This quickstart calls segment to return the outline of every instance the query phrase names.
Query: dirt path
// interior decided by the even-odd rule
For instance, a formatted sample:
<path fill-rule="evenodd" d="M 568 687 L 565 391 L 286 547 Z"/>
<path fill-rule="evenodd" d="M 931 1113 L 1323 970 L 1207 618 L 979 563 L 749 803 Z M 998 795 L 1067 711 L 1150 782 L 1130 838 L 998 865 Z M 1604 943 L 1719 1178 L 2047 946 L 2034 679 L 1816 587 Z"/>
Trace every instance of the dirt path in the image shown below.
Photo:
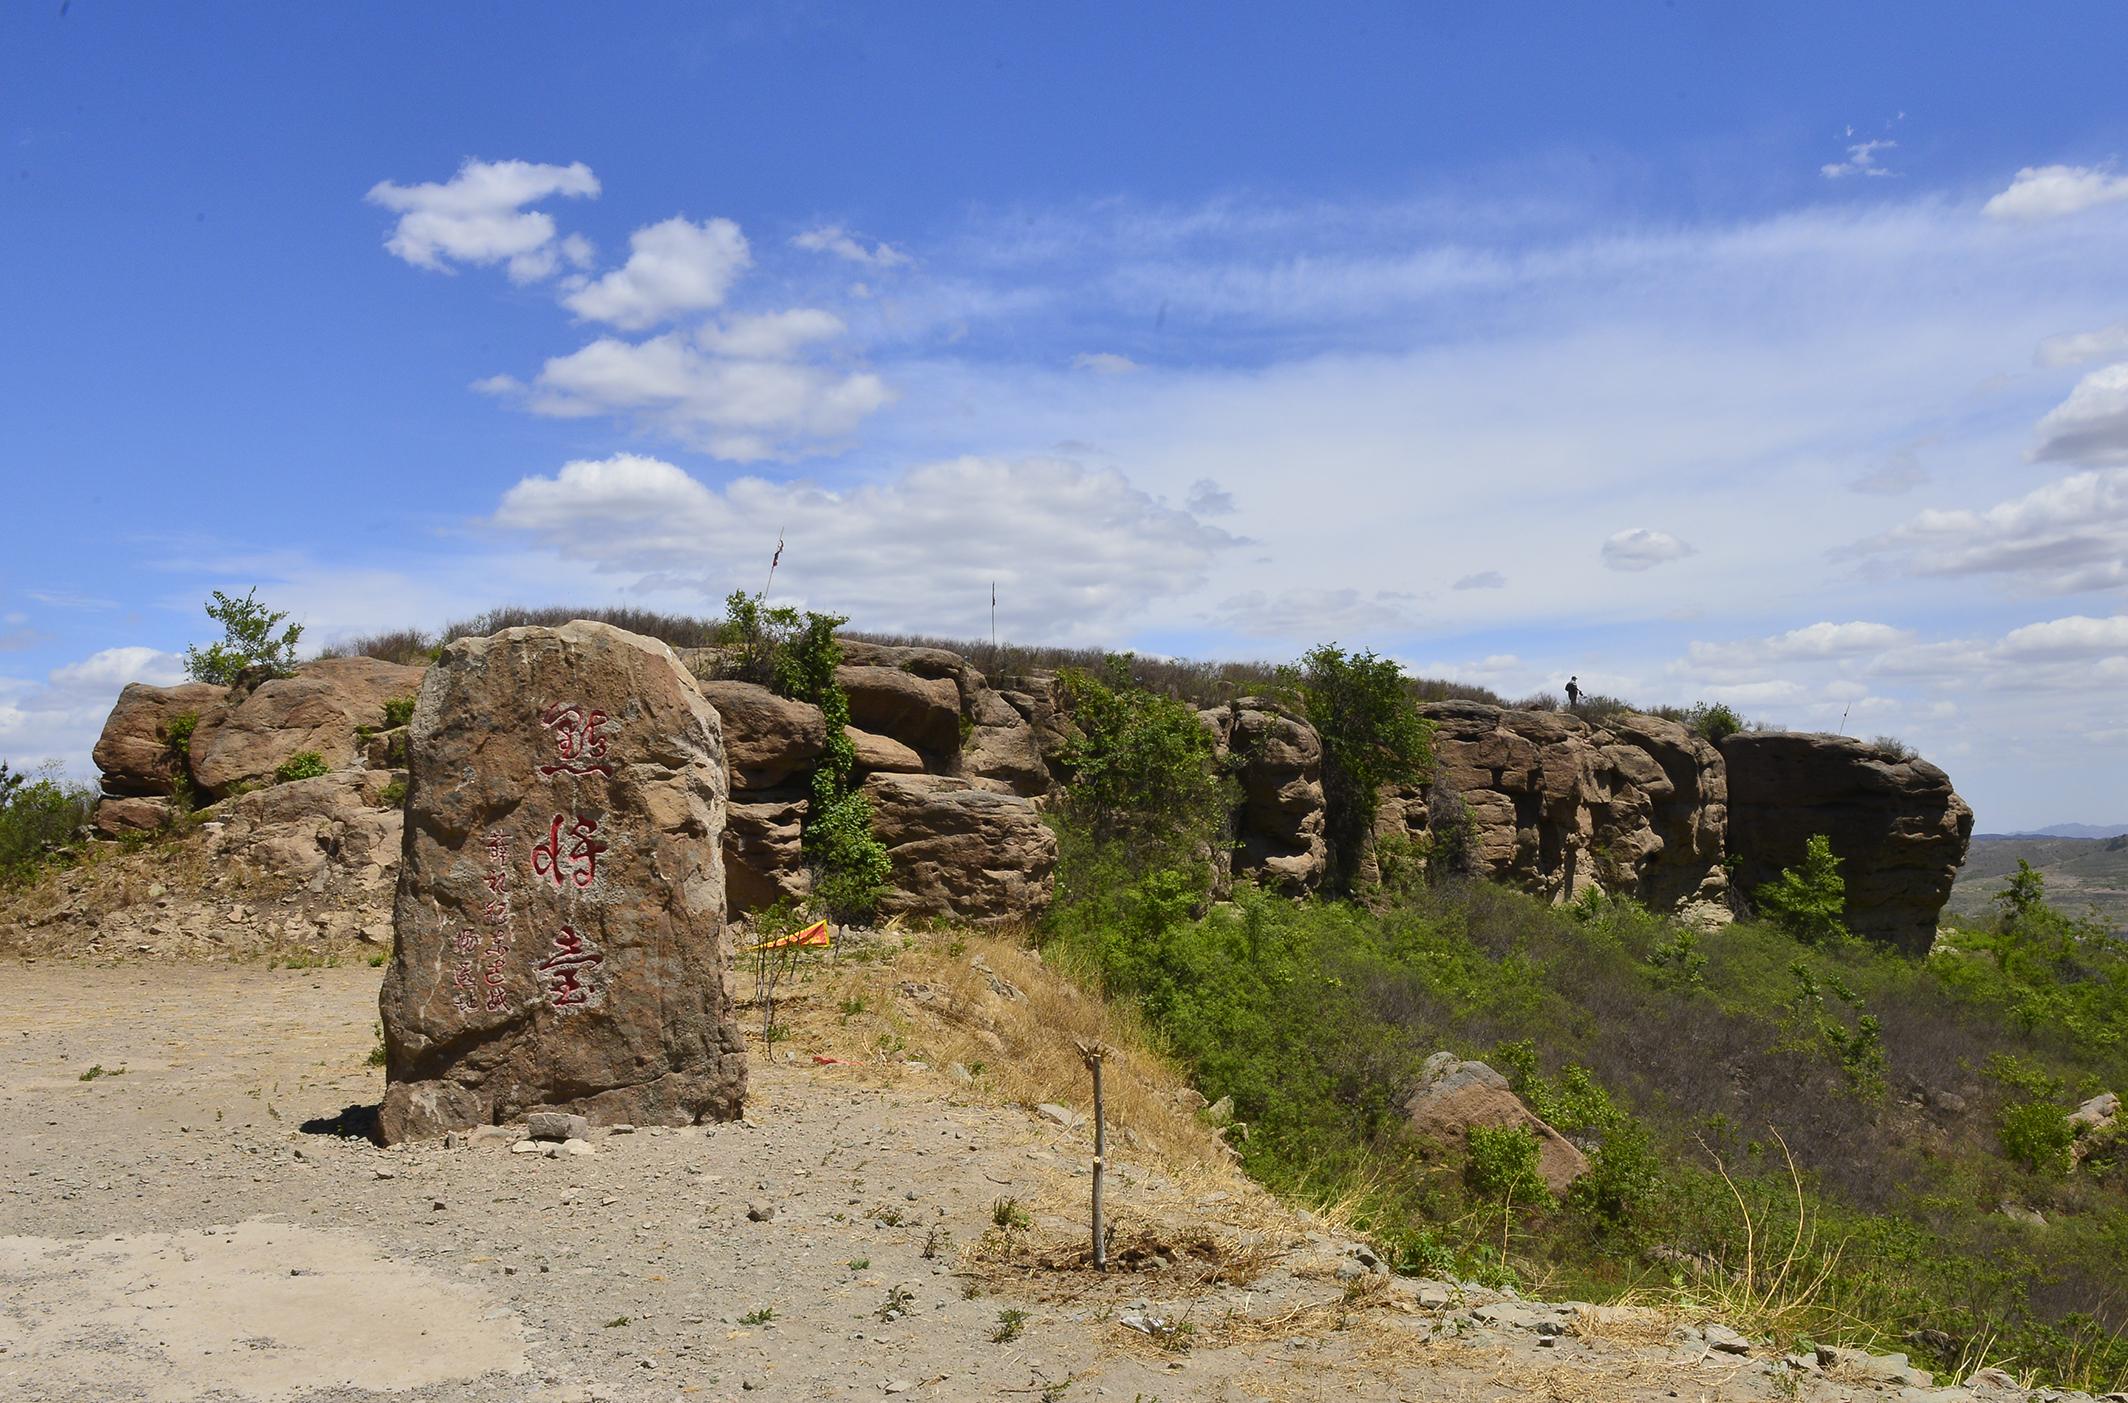
<path fill-rule="evenodd" d="M 1612 1318 L 1597 1328 L 1553 1308 L 1442 1301 L 1364 1270 L 1336 1238 L 1299 1219 L 1236 1226 L 1233 1196 L 1179 1183 L 1124 1158 L 1110 1193 L 1132 1233 L 1163 1248 L 1104 1278 L 1040 1265 L 1068 1252 L 1086 1185 L 1083 1134 L 1019 1110 L 943 1094 L 937 1075 L 779 1061 L 758 1067 L 746 1124 L 598 1136 L 588 1156 L 513 1153 L 514 1134 L 386 1151 L 334 1130 L 341 1112 L 379 1100 L 383 1074 L 370 1065 L 379 972 L 364 967 L 277 971 L 242 965 L 97 966 L 49 961 L 0 965 L 7 992 L 0 1093 L 0 1397 L 28 1400 L 683 1399 L 1218 1399 L 1769 1398 L 1799 1396 L 1770 1361 L 1678 1348 L 1660 1323 Z M 1026 1208 L 1032 1228 L 1001 1235 L 994 1205 L 1008 1197 Z M 1800 1397 L 1878 1396 L 1805 1377 Z"/>

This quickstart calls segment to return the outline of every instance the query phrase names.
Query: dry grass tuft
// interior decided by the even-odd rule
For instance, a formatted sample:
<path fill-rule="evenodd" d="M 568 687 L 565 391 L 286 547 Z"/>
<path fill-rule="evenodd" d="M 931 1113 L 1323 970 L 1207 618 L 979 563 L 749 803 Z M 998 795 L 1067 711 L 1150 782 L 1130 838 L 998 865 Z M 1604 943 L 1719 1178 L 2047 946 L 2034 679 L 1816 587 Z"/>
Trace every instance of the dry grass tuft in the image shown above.
<path fill-rule="evenodd" d="M 1104 1099 L 1112 1162 L 1129 1159 L 1158 1167 L 1189 1192 L 1227 1192 L 1236 1204 L 1284 1219 L 1273 1200 L 1238 1171 L 1220 1136 L 1181 1099 L 1188 1083 L 1156 1048 L 1142 1024 L 1044 965 L 1039 954 L 1007 935 L 960 932 L 913 933 L 890 928 L 867 944 L 811 961 L 797 982 L 777 994 L 779 1026 L 789 1032 L 776 1047 L 795 1051 L 801 1060 L 835 1058 L 872 1073 L 905 1077 L 916 1062 L 951 1095 L 1031 1108 L 1050 1102 L 1090 1119 L 1091 1086 L 1077 1043 L 1099 1041 L 1112 1049 L 1105 1063 Z M 1090 1123 L 1053 1133 L 1085 1140 L 1091 1155 Z M 962 1082 L 949 1071 L 956 1062 L 971 1074 Z"/>

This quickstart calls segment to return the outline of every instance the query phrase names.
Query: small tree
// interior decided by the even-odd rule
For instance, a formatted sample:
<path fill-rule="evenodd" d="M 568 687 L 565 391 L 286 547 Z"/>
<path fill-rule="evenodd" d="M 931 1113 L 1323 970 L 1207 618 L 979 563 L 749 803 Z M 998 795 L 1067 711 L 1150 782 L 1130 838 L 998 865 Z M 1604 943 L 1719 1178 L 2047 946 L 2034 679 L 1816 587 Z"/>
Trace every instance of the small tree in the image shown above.
<path fill-rule="evenodd" d="M 1334 894 L 1349 893 L 1372 835 L 1379 792 L 1384 785 L 1423 783 L 1432 770 L 1433 726 L 1419 714 L 1398 664 L 1369 652 L 1348 654 L 1331 644 L 1310 651 L 1303 659 L 1297 679 L 1308 719 L 1321 737 L 1329 866 L 1325 887 Z"/>
<path fill-rule="evenodd" d="M 262 671 L 270 677 L 288 676 L 295 668 L 295 648 L 304 628 L 297 623 L 276 634 L 275 630 L 287 616 L 285 611 L 271 611 L 255 600 L 255 588 L 238 600 L 218 590 L 212 591 L 213 601 L 205 606 L 206 615 L 223 625 L 224 639 L 203 649 L 189 646 L 185 654 L 186 672 L 193 680 L 225 686 L 234 685 L 244 674 Z"/>
<path fill-rule="evenodd" d="M 1821 834 L 1808 838 L 1804 860 L 1798 867 L 1786 868 L 1775 881 L 1761 885 L 1754 896 L 1758 906 L 1774 923 L 1806 943 L 1822 943 L 1846 939 L 1844 881 L 1839 872 L 1841 860 L 1831 852 L 1829 837 Z"/>
<path fill-rule="evenodd" d="M 1992 898 L 2001 907 L 2003 923 L 2008 926 L 2044 906 L 2044 874 L 2032 867 L 2026 859 L 2019 857 L 2017 871 L 2007 879 L 2004 888 Z"/>
<path fill-rule="evenodd" d="M 1133 876 L 1159 868 L 1194 865 L 1201 851 L 1220 839 L 1234 796 L 1233 784 L 1217 769 L 1213 737 L 1189 704 L 1150 692 L 1132 678 L 1128 655 L 1111 655 L 1099 673 L 1067 668 L 1059 674 L 1077 733 L 1064 747 L 1063 760 L 1070 775 L 1059 814 L 1094 845 L 1119 852 Z"/>

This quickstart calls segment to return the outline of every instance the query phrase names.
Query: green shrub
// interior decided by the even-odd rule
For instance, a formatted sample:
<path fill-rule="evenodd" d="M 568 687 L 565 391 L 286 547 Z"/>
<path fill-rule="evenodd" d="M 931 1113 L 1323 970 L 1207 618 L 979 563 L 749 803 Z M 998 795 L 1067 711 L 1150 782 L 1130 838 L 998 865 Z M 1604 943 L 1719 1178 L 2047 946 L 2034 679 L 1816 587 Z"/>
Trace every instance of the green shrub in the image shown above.
<path fill-rule="evenodd" d="M 275 781 L 283 783 L 317 777 L 329 773 L 329 767 L 321 754 L 315 751 L 306 750 L 293 753 L 275 769 Z"/>
<path fill-rule="evenodd" d="M 2012 1102 L 2004 1108 L 1998 1120 L 1998 1138 L 2005 1156 L 2033 1172 L 2057 1175 L 2067 1173 L 2072 1165 L 2073 1128 L 2061 1108 L 2043 1099 Z"/>
<path fill-rule="evenodd" d="M 1063 747 L 1062 760 L 1068 776 L 1058 812 L 1064 823 L 1082 833 L 1088 845 L 1119 858 L 1125 869 L 1138 874 L 1200 861 L 1211 846 L 1223 839 L 1229 812 L 1237 796 L 1232 780 L 1217 772 L 1213 738 L 1189 704 L 1148 691 L 1132 680 L 1128 654 L 1109 657 L 1098 674 L 1069 668 L 1059 675 L 1076 732 Z"/>
<path fill-rule="evenodd" d="M 416 705 L 416 698 L 411 695 L 387 699 L 383 706 L 387 729 L 399 728 L 409 724 Z"/>
<path fill-rule="evenodd" d="M 1488 1203 L 1548 1207 L 1552 1204 L 1552 1196 L 1537 1171 L 1539 1145 L 1535 1133 L 1525 1125 L 1490 1126 L 1474 1125 L 1468 1129 L 1464 1179 L 1474 1194 Z"/>
<path fill-rule="evenodd" d="M 209 617 L 224 626 L 224 639 L 203 649 L 192 645 L 185 650 L 186 673 L 195 680 L 229 687 L 246 675 L 287 676 L 295 669 L 295 648 L 303 630 L 302 625 L 291 625 L 277 634 L 275 630 L 287 616 L 286 611 L 271 611 L 255 600 L 255 589 L 237 600 L 218 590 L 212 591 L 213 601 L 204 607 Z"/>
<path fill-rule="evenodd" d="M 1683 717 L 1684 724 L 1697 735 L 1711 743 L 1719 744 L 1723 739 L 1744 730 L 1743 720 L 1734 709 L 1725 704 L 1703 702 L 1691 707 Z"/>
<path fill-rule="evenodd" d="M 1759 909 L 1774 923 L 1806 943 L 1822 944 L 1846 939 L 1849 933 L 1845 924 L 1845 884 L 1839 870 L 1842 861 L 1832 853 L 1827 835 L 1813 835 L 1807 841 L 1805 858 L 1800 866 L 1784 869 L 1776 880 L 1760 886 L 1754 896 Z"/>
<path fill-rule="evenodd" d="M 50 774 L 32 780 L 0 761 L 0 883 L 17 884 L 31 880 L 47 864 L 67 861 L 79 850 L 98 796 L 91 787 L 67 783 Z"/>
<path fill-rule="evenodd" d="M 2032 867 L 2026 859 L 2019 857 L 2017 871 L 2006 879 L 2004 887 L 1993 899 L 2001 909 L 2003 921 L 2008 924 L 2030 916 L 2044 906 L 2044 874 Z"/>
<path fill-rule="evenodd" d="M 408 788 L 405 781 L 395 779 L 389 782 L 380 793 L 380 797 L 384 804 L 391 807 L 397 807 L 403 804 Z"/>
<path fill-rule="evenodd" d="M 1322 738 L 1326 838 L 1330 852 L 1325 888 L 1335 894 L 1350 894 L 1371 840 L 1379 792 L 1383 786 L 1421 784 L 1432 774 L 1433 726 L 1419 715 L 1408 684 L 1397 662 L 1366 652 L 1347 654 L 1333 645 L 1321 645 L 1304 656 L 1296 677 L 1308 720 Z"/>

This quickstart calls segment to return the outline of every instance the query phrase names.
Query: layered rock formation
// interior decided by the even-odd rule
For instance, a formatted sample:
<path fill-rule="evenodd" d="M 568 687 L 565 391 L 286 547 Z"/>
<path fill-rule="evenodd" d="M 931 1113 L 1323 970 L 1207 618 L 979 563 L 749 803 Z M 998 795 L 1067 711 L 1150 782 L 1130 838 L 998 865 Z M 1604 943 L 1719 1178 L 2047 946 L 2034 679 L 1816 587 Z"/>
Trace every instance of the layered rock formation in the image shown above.
<path fill-rule="evenodd" d="M 1889 755 L 1856 738 L 1769 731 L 1731 735 L 1721 744 L 1730 790 L 1730 847 L 1738 855 L 1738 876 L 1747 893 L 1802 860 L 1809 837 L 1823 833 L 1842 862 L 1849 927 L 1858 934 L 1915 953 L 1926 953 L 1972 831 L 1973 815 L 1941 769 L 1923 760 Z"/>
<path fill-rule="evenodd" d="M 1432 785 L 1382 793 L 1374 831 L 1382 842 L 1383 865 L 1429 860 L 1563 902 L 1599 886 L 1708 927 L 1727 920 L 1736 900 L 1799 859 L 1809 834 L 1827 832 L 1844 862 L 1855 928 L 1907 949 L 1925 948 L 1970 832 L 1970 814 L 1939 770 L 1833 737 L 1744 734 L 1716 748 L 1673 722 L 1627 713 L 1589 722 L 1571 715 L 1446 701 L 1421 708 L 1437 728 L 1438 765 Z M 1041 814 L 1061 785 L 1072 722 L 1057 679 L 1039 672 L 994 686 L 968 660 L 946 650 L 848 642 L 839 676 L 851 700 L 857 778 L 871 795 L 896 873 L 888 910 L 915 915 L 1002 921 L 1034 913 L 1048 903 L 1054 849 Z M 420 670 L 352 658 L 306 665 L 297 676 L 248 689 L 127 687 L 96 749 L 108 793 L 96 821 L 109 835 L 151 829 L 168 820 L 174 789 L 208 797 L 266 781 L 290 754 L 317 749 L 334 769 L 404 765 L 404 733 L 380 731 L 384 700 L 413 692 Z M 805 897 L 812 887 L 801 839 L 827 731 L 819 709 L 721 675 L 729 660 L 714 648 L 680 654 L 722 722 L 730 800 L 721 845 L 731 914 Z M 1247 698 L 1199 712 L 1240 792 L 1220 870 L 1297 894 L 1319 889 L 1326 865 L 1320 739 L 1301 717 L 1269 699 Z M 170 726 L 188 712 L 198 719 L 189 754 L 170 742 Z"/>
<path fill-rule="evenodd" d="M 1511 710 L 1473 702 L 1443 702 L 1421 707 L 1436 728 L 1437 771 L 1428 795 L 1401 789 L 1385 795 L 1376 833 L 1406 833 L 1477 875 L 1559 901 L 1572 900 L 1593 885 L 1711 925 L 1728 919 L 1726 856 L 1727 794 L 1722 757 L 1711 745 L 1675 723 L 1647 715 L 1623 714 L 1592 724 L 1563 713 Z"/>
<path fill-rule="evenodd" d="M 424 680 L 410 728 L 405 838 L 395 907 L 393 955 L 380 997 L 388 1084 L 378 1126 L 387 1142 L 515 1119 L 540 1108 L 583 1114 L 595 1122 L 680 1123 L 739 1114 L 747 1063 L 726 982 L 724 867 L 719 854 L 725 819 L 726 763 L 718 715 L 664 643 L 582 620 L 556 628 L 518 628 L 453 643 Z"/>

